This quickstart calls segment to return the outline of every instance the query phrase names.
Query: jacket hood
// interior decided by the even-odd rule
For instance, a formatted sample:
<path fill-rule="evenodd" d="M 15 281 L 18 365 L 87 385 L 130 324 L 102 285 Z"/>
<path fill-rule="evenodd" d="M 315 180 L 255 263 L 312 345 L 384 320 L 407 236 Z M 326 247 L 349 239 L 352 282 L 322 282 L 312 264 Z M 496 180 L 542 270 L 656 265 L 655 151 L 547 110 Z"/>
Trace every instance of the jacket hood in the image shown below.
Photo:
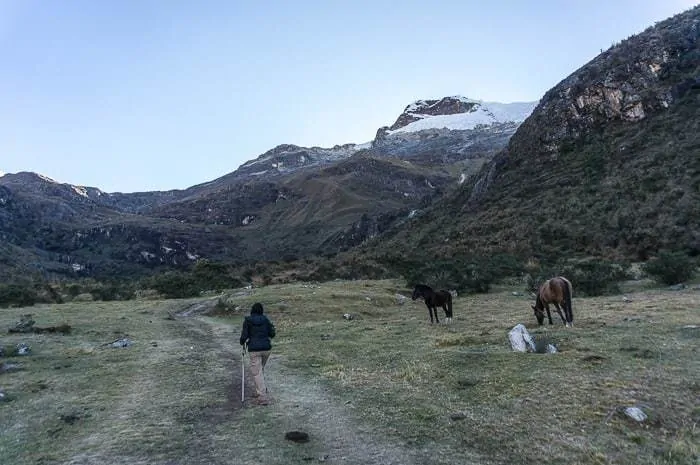
<path fill-rule="evenodd" d="M 263 313 L 263 308 L 262 304 L 258 303 L 254 303 L 252 307 L 250 313 L 252 315 L 262 315 Z"/>

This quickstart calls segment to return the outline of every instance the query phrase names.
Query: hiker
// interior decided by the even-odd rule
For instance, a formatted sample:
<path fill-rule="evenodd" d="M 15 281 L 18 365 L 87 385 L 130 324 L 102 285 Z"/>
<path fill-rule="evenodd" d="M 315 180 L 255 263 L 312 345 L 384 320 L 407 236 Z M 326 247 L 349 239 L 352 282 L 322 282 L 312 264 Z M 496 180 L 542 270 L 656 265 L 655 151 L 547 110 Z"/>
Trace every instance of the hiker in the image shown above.
<path fill-rule="evenodd" d="M 261 405 L 268 405 L 270 401 L 265 383 L 264 374 L 264 368 L 270 355 L 271 347 L 271 340 L 275 335 L 275 328 L 272 322 L 263 313 L 263 307 L 261 303 L 254 303 L 251 309 L 250 316 L 246 316 L 243 323 L 240 339 L 240 343 L 245 349 L 246 345 L 250 356 L 250 369 L 254 379 L 256 391 L 254 396 L 258 399 L 257 403 Z"/>

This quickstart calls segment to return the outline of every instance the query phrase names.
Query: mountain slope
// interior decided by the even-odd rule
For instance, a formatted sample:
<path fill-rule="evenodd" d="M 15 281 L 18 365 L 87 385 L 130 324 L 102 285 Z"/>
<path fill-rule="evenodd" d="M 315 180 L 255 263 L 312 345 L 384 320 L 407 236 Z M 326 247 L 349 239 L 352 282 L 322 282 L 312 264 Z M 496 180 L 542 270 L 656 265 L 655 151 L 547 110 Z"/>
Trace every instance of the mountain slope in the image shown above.
<path fill-rule="evenodd" d="M 245 250 L 240 258 L 251 259 L 278 259 L 282 256 L 306 256 L 322 253 L 335 253 L 358 244 L 382 231 L 389 223 L 410 211 L 443 194 L 446 188 L 456 186 L 452 177 L 436 169 L 419 168 L 408 162 L 373 157 L 366 152 L 323 168 L 302 170 L 276 180 L 255 179 L 232 184 L 226 189 L 209 192 L 152 210 L 151 215 L 183 222 L 208 225 L 226 225 L 228 230 L 240 238 Z"/>
<path fill-rule="evenodd" d="M 372 143 L 340 145 L 330 148 L 281 145 L 244 164 L 238 170 L 203 184 L 165 192 L 106 193 L 97 188 L 64 184 L 34 173 L 8 174 L 0 178 L 0 237 L 9 245 L 0 250 L 0 276 L 7 277 L 30 274 L 107 277 L 140 275 L 164 267 L 186 267 L 200 258 L 231 263 L 249 263 L 331 255 L 356 246 L 400 224 L 452 190 L 494 156 L 506 144 L 520 122 L 501 121 L 462 130 L 437 128 L 391 134 L 383 129 Z M 482 102 L 448 96 L 421 110 L 420 119 L 438 119 L 446 114 L 463 119 L 482 107 Z M 400 118 L 421 106 L 412 104 Z"/>
<path fill-rule="evenodd" d="M 574 254 L 643 259 L 663 248 L 681 249 L 693 254 L 700 253 L 700 121 L 700 6 L 660 23 L 602 53 L 547 92 L 529 118 L 517 130 L 505 148 L 454 195 L 404 229 L 395 231 L 392 239 L 377 248 L 381 251 L 399 250 L 406 254 L 420 244 L 428 253 L 448 256 L 476 251 L 506 251 L 526 256 L 557 257 Z"/>

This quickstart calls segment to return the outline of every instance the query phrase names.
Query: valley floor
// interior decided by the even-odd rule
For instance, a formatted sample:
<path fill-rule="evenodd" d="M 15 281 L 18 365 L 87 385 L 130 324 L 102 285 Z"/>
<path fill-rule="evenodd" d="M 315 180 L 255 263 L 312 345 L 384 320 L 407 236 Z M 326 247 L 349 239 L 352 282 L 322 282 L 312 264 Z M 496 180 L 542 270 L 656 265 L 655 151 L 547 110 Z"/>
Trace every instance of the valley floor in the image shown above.
<path fill-rule="evenodd" d="M 700 321 L 697 313 L 700 291 L 646 291 L 620 296 L 573 300 L 577 327 L 533 327 L 529 297 L 505 292 L 456 298 L 454 324 L 429 326 L 424 305 L 397 296 L 407 292 L 398 283 L 361 281 L 267 287 L 223 296 L 240 308 L 211 316 L 191 310 L 206 307 L 207 299 L 81 303 L 0 310 L 0 343 L 8 352 L 20 341 L 31 345 L 29 356 L 1 357 L 0 362 L 19 364 L 21 369 L 0 374 L 0 387 L 11 400 L 0 404 L 0 463 L 16 465 L 43 464 L 154 464 L 161 465 L 329 463 L 362 464 L 541 463 L 547 456 L 547 463 L 697 463 L 700 413 Z M 238 337 L 243 315 L 254 301 L 262 301 L 279 330 L 267 372 L 274 402 L 266 407 L 241 403 L 241 361 Z M 557 355 L 512 354 L 506 332 L 517 322 L 525 322 L 537 335 L 550 338 L 561 350 Z M 4 333 L 23 313 L 32 313 L 37 326 L 72 325 L 71 335 Z M 619 413 L 624 406 L 641 406 L 651 417 L 641 425 Z M 285 440 L 284 433 L 295 430 L 307 432 L 311 440 L 301 445 Z M 129 339 L 129 347 L 111 347 L 110 342 Z M 247 397 L 253 392 L 247 375 Z"/>

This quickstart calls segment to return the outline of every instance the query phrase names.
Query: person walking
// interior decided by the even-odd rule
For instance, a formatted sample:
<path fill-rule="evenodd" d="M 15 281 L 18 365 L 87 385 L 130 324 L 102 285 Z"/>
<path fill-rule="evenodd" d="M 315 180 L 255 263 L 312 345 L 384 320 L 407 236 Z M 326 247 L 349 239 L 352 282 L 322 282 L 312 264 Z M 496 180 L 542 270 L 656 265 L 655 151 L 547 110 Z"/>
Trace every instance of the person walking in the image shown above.
<path fill-rule="evenodd" d="M 241 331 L 240 342 L 242 346 L 246 347 L 250 355 L 250 370 L 253 376 L 256 391 L 254 396 L 257 398 L 257 403 L 261 405 L 268 405 L 270 401 L 264 377 L 264 369 L 270 355 L 271 349 L 271 339 L 275 337 L 276 331 L 274 324 L 263 313 L 263 307 L 261 303 L 254 303 L 251 309 L 250 315 L 245 317 Z"/>

